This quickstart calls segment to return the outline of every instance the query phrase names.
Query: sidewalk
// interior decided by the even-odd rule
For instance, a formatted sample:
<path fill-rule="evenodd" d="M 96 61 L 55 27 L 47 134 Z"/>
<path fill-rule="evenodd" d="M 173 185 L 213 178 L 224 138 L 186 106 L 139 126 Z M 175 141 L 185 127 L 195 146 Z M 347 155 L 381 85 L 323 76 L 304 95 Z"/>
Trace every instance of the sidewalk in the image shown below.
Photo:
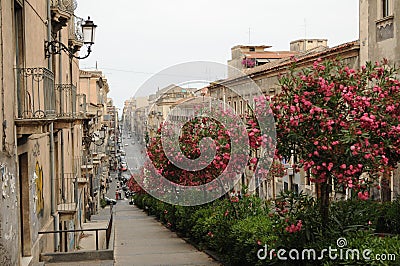
<path fill-rule="evenodd" d="M 115 265 L 119 266 L 166 265 L 221 265 L 214 261 L 204 253 L 199 251 L 195 248 L 184 241 L 157 221 L 152 216 L 148 216 L 136 207 L 128 204 L 128 201 L 120 200 L 115 206 L 115 234 L 114 257 Z"/>

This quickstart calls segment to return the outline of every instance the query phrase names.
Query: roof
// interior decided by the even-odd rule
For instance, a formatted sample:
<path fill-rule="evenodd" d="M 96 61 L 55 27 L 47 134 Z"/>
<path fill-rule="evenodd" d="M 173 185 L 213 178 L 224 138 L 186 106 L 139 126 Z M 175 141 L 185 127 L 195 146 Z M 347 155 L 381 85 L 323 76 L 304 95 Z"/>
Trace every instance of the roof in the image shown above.
<path fill-rule="evenodd" d="M 319 46 L 313 49 L 308 50 L 297 55 L 296 58 L 299 61 L 305 61 L 309 59 L 315 58 L 331 54 L 345 50 L 352 47 L 356 47 L 359 48 L 359 40 L 346 43 L 330 48 L 323 46 Z M 255 74 L 259 72 L 263 72 L 277 67 L 285 66 L 291 64 L 292 61 L 290 57 L 287 57 L 259 66 L 249 69 L 244 70 L 245 75 Z"/>
<path fill-rule="evenodd" d="M 357 40 L 351 42 L 345 43 L 331 48 L 323 46 L 319 46 L 315 48 L 297 54 L 296 58 L 299 63 L 308 61 L 309 60 L 314 60 L 317 58 L 325 56 L 334 56 L 343 51 L 351 49 L 359 49 L 359 41 Z M 291 57 L 284 57 L 286 58 L 278 59 L 266 64 L 243 70 L 243 75 L 239 76 L 232 77 L 224 80 L 216 81 L 212 83 L 211 87 L 221 85 L 228 82 L 232 82 L 249 76 L 253 76 L 267 72 L 276 68 L 287 67 L 292 63 Z"/>
<path fill-rule="evenodd" d="M 326 42 L 329 40 L 325 39 L 320 39 L 316 38 L 312 39 L 306 39 L 302 38 L 304 39 L 298 39 L 290 42 L 290 44 L 302 41 L 326 41 Z"/>
<path fill-rule="evenodd" d="M 285 51 L 267 51 L 263 52 L 246 52 L 243 54 L 247 57 L 245 58 L 254 58 L 259 59 L 257 58 L 264 59 L 278 59 L 286 57 L 289 57 L 294 55 L 298 53 L 297 52 Z"/>
<path fill-rule="evenodd" d="M 233 47 L 232 46 L 231 50 L 239 48 L 247 48 L 251 47 L 260 48 L 267 49 L 265 48 L 270 48 L 273 46 L 265 45 L 237 45 Z"/>

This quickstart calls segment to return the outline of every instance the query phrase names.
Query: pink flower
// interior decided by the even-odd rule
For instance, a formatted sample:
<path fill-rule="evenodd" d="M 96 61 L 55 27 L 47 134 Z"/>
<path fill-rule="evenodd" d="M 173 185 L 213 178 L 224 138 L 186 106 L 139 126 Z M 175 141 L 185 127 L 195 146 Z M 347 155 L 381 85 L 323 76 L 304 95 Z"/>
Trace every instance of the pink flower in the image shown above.
<path fill-rule="evenodd" d="M 295 224 L 291 224 L 291 225 L 286 227 L 285 230 L 290 233 L 294 233 L 300 231 L 302 228 L 302 222 L 300 219 L 295 226 Z"/>
<path fill-rule="evenodd" d="M 235 203 L 238 202 L 239 202 L 239 198 L 236 196 L 235 196 L 231 198 L 231 202 Z"/>
<path fill-rule="evenodd" d="M 258 160 L 257 158 L 252 158 L 250 161 L 251 164 L 257 164 Z"/>
<path fill-rule="evenodd" d="M 361 192 L 358 192 L 358 198 L 361 200 L 367 200 L 369 199 L 369 195 L 368 191 L 363 192 L 359 191 Z"/>

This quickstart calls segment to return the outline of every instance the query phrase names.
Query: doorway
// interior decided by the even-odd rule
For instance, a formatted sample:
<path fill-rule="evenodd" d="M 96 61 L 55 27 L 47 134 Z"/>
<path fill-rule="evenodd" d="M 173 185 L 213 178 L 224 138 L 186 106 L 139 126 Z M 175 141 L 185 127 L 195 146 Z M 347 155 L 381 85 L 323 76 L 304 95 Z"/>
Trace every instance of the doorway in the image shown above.
<path fill-rule="evenodd" d="M 28 153 L 24 153 L 18 156 L 19 164 L 19 176 L 20 198 L 20 215 L 21 219 L 20 220 L 21 247 L 22 256 L 31 256 L 31 242 L 30 219 L 30 202 L 29 197 L 30 193 L 29 188 L 28 161 Z"/>

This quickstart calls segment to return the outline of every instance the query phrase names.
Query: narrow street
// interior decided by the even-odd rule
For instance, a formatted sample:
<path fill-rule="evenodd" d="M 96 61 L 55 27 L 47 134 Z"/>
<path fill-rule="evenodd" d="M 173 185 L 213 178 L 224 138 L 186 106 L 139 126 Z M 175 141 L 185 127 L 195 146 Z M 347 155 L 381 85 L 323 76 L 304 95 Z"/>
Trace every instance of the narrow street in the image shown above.
<path fill-rule="evenodd" d="M 133 205 L 129 205 L 129 201 L 126 199 L 119 200 L 114 207 L 114 215 L 115 236 L 114 247 L 115 265 L 121 266 L 140 265 L 220 265 L 204 253 L 199 251 L 165 227 L 152 216 L 148 215 Z M 129 171 L 136 171 L 143 163 L 143 158 L 144 154 L 141 153 L 141 147 L 134 138 L 128 138 L 124 134 L 123 143 L 123 148 L 126 152 L 126 157 Z M 115 198 L 115 190 L 117 179 L 114 173 L 113 181 L 108 192 L 108 198 Z"/>
<path fill-rule="evenodd" d="M 178 237 L 177 235 L 166 228 L 151 216 L 147 216 L 145 213 L 134 206 L 128 204 L 128 201 L 120 200 L 115 207 L 115 238 L 114 247 L 115 265 L 119 266 L 136 265 L 219 265 L 204 253 L 199 251 Z"/>

